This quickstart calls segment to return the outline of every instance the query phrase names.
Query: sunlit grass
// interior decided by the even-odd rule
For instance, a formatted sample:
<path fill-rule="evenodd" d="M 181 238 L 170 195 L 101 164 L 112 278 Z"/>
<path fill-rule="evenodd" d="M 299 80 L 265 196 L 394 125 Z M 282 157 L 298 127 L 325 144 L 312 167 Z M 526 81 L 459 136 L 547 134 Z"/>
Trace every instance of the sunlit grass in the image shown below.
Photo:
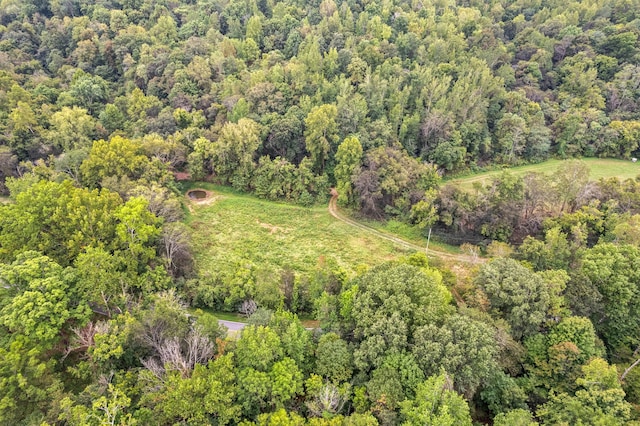
<path fill-rule="evenodd" d="M 190 210 L 186 221 L 191 229 L 197 269 L 202 274 L 219 270 L 234 270 L 236 265 L 249 262 L 265 273 L 277 274 L 286 269 L 307 275 L 327 264 L 332 263 L 352 272 L 360 265 L 372 266 L 411 252 L 402 247 L 337 220 L 330 215 L 326 205 L 306 208 L 290 204 L 265 201 L 249 195 L 239 194 L 225 187 L 198 183 L 190 186 L 212 190 L 215 198 L 212 202 L 194 203 L 189 202 Z"/>
<path fill-rule="evenodd" d="M 622 179 L 635 178 L 640 172 L 640 162 L 634 163 L 629 160 L 590 158 L 581 159 L 591 168 L 590 180 L 597 180 L 601 178 L 617 177 Z M 541 163 L 514 167 L 506 169 L 516 175 L 523 175 L 530 172 L 537 172 L 547 174 L 553 173 L 565 160 L 552 159 Z M 458 185 L 464 189 L 472 189 L 475 182 L 482 183 L 486 183 L 492 178 L 501 174 L 503 170 L 491 170 L 493 171 L 483 172 L 455 178 L 447 181 Z"/>

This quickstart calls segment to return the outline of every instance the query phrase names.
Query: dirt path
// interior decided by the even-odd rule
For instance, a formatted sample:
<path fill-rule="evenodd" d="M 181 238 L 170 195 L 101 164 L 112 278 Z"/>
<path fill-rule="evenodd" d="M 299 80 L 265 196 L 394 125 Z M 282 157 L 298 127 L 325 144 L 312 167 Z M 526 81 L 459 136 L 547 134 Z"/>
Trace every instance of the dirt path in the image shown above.
<path fill-rule="evenodd" d="M 377 230 L 373 228 L 358 222 L 339 213 L 337 205 L 337 201 L 338 195 L 336 191 L 332 190 L 332 196 L 330 200 L 328 209 L 330 214 L 335 218 L 349 225 L 368 232 L 375 235 L 380 238 L 393 242 L 401 246 L 418 251 L 424 251 L 425 247 L 406 241 L 402 239 Z M 482 262 L 482 259 L 460 254 L 454 254 L 431 248 L 430 248 L 427 254 L 428 256 L 441 258 L 447 260 L 457 261 L 465 263 L 475 263 Z"/>

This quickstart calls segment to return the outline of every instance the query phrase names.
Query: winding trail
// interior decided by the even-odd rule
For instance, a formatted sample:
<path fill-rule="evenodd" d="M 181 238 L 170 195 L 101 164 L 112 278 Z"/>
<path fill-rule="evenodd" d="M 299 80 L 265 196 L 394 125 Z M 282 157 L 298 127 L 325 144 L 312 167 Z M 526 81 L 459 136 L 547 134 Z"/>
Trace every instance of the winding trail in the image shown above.
<path fill-rule="evenodd" d="M 335 218 L 349 225 L 360 229 L 375 235 L 380 238 L 390 241 L 406 248 L 418 251 L 424 251 L 425 247 L 404 240 L 395 236 L 385 233 L 363 224 L 341 214 L 338 210 L 337 203 L 338 193 L 332 188 L 328 209 L 330 214 Z M 483 262 L 483 259 L 461 254 L 453 254 L 441 250 L 430 248 L 426 256 L 467 263 L 476 263 Z"/>

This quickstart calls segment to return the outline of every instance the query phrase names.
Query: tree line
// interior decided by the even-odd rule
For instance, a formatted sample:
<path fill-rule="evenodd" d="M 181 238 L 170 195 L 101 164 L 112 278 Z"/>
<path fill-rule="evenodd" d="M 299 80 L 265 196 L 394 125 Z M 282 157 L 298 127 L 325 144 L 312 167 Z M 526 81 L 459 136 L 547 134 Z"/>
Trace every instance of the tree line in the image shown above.
<path fill-rule="evenodd" d="M 469 192 L 441 182 L 441 176 L 493 164 L 518 164 L 556 157 L 602 156 L 628 158 L 637 153 L 639 136 L 638 4 L 630 0 L 414 2 L 296 1 L 6 1 L 0 5 L 0 190 L 11 202 L 0 205 L 0 424 L 206 424 L 309 425 L 443 424 L 634 424 L 640 403 L 639 330 L 638 180 L 589 180 L 585 164 L 570 161 L 550 176 L 503 174 Z M 415 254 L 365 270 L 323 264 L 310 277 L 283 270 L 267 298 L 251 265 L 244 264 L 204 277 L 193 260 L 180 189 L 173 176 L 178 170 L 266 198 L 310 205 L 326 201 L 330 187 L 336 186 L 341 204 L 371 218 L 403 220 L 423 229 L 438 228 L 463 239 L 486 239 L 487 262 L 463 273 Z M 248 313 L 250 325 L 229 339 L 210 309 Z M 320 327 L 308 331 L 295 314 L 314 316 Z"/>

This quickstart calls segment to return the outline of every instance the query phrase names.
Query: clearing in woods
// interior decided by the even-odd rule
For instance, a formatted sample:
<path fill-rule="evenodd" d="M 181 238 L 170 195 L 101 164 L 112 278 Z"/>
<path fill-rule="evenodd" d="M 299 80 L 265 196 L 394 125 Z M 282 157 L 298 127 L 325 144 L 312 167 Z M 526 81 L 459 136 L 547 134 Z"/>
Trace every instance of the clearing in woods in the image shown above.
<path fill-rule="evenodd" d="M 190 202 L 190 212 L 186 221 L 192 230 L 192 240 L 196 264 L 201 273 L 217 271 L 235 267 L 240 264 L 249 262 L 264 273 L 276 273 L 285 269 L 304 273 L 311 273 L 324 263 L 334 263 L 352 272 L 359 264 L 374 265 L 413 252 L 413 250 L 362 231 L 335 219 L 329 214 L 326 205 L 309 208 L 263 200 L 250 195 L 241 194 L 221 186 L 197 183 L 198 187 L 214 191 L 216 199 L 211 203 Z"/>
<path fill-rule="evenodd" d="M 597 180 L 601 178 L 617 177 L 621 179 L 634 178 L 640 173 L 640 162 L 635 163 L 630 160 L 591 158 L 581 158 L 591 169 L 590 180 Z M 493 170 L 455 178 L 443 182 L 457 184 L 460 188 L 469 190 L 473 189 L 473 184 L 477 182 L 482 183 L 487 183 L 491 178 L 499 176 L 503 170 Z M 505 169 L 516 175 L 523 175 L 530 172 L 537 172 L 547 174 L 553 173 L 565 160 L 552 159 L 541 163 L 514 167 Z"/>
<path fill-rule="evenodd" d="M 275 273 L 287 269 L 305 274 L 314 272 L 321 264 L 333 263 L 349 271 L 353 271 L 360 265 L 372 266 L 424 248 L 427 242 L 425 238 L 400 239 L 388 232 L 383 234 L 365 225 L 359 225 L 341 213 L 339 218 L 332 216 L 326 204 L 309 208 L 258 199 L 254 196 L 238 193 L 226 187 L 202 183 L 191 186 L 213 191 L 215 202 L 189 202 L 189 214 L 186 221 L 191 229 L 196 263 L 201 273 L 233 269 L 239 264 L 250 263 L 263 273 Z M 451 259 L 443 246 L 431 241 L 430 251 L 442 253 L 446 259 Z"/>

